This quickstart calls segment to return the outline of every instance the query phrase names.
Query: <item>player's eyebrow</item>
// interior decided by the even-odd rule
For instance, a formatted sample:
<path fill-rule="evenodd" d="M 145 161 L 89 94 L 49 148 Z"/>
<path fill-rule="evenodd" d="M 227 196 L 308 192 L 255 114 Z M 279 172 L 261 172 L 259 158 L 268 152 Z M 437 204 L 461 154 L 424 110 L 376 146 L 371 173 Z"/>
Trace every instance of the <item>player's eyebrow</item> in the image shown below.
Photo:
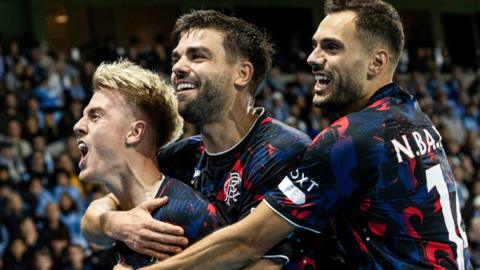
<path fill-rule="evenodd" d="M 191 47 L 188 47 L 186 51 L 186 55 L 189 57 L 196 54 L 204 54 L 207 58 L 211 58 L 212 57 L 212 53 L 211 50 L 206 47 L 202 46 L 195 46 Z M 177 60 L 181 57 L 180 53 L 176 50 L 174 50 L 171 55 L 172 60 Z"/>
<path fill-rule="evenodd" d="M 320 41 L 320 45 L 324 46 L 325 45 L 334 44 L 340 48 L 343 48 L 344 46 L 343 42 L 340 41 L 340 40 L 333 38 L 325 38 Z"/>
<path fill-rule="evenodd" d="M 100 107 L 88 107 L 83 110 L 83 116 L 94 113 L 102 113 L 105 111 Z"/>

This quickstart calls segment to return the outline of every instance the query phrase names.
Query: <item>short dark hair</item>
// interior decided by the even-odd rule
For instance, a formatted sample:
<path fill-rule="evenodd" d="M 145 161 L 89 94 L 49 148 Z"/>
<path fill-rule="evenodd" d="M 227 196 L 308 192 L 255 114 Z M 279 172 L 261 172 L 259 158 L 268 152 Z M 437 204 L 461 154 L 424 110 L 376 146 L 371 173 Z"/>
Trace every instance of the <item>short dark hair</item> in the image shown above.
<path fill-rule="evenodd" d="M 324 11 L 325 15 L 332 13 L 344 11 L 352 11 L 357 14 L 356 25 L 359 40 L 362 42 L 365 49 L 370 50 L 375 46 L 379 44 L 384 44 L 390 48 L 392 57 L 392 64 L 397 64 L 404 46 L 404 35 L 402 23 L 399 15 L 395 8 L 390 4 L 379 0 L 326 0 L 324 7 Z"/>
<path fill-rule="evenodd" d="M 266 77 L 272 65 L 273 46 L 268 35 L 254 25 L 236 17 L 226 15 L 214 10 L 194 10 L 189 13 L 183 15 L 176 21 L 172 35 L 172 40 L 178 42 L 182 35 L 193 29 L 205 29 L 210 28 L 224 33 L 223 45 L 227 55 L 227 61 L 233 62 L 242 56 L 252 63 L 254 70 L 250 84 L 250 94 L 254 96 L 258 86 Z"/>

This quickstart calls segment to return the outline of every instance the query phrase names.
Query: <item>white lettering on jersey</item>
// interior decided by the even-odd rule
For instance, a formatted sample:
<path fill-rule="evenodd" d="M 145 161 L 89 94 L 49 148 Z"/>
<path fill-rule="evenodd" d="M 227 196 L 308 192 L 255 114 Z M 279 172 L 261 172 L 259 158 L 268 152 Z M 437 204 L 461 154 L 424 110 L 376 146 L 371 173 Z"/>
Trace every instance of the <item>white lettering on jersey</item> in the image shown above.
<path fill-rule="evenodd" d="M 421 156 L 429 153 L 433 151 L 438 148 L 442 147 L 441 140 L 440 135 L 437 142 L 427 129 L 423 129 L 422 132 L 414 131 L 410 134 L 404 135 L 401 136 L 401 140 L 399 139 L 392 139 L 391 142 L 396 152 L 397 159 L 399 163 L 403 162 L 403 156 L 407 156 L 410 160 L 416 156 Z M 411 137 L 415 143 L 414 144 L 417 150 L 414 152 L 410 143 L 408 137 Z M 433 129 L 438 135 L 438 131 L 433 127 Z"/>
<path fill-rule="evenodd" d="M 309 192 L 314 188 L 318 186 L 318 184 L 314 181 L 305 176 L 304 172 L 300 174 L 300 172 L 297 168 L 297 170 L 290 172 L 290 177 L 297 183 L 303 188 L 303 184 L 305 183 L 309 185 L 308 189 L 307 187 L 307 192 Z"/>

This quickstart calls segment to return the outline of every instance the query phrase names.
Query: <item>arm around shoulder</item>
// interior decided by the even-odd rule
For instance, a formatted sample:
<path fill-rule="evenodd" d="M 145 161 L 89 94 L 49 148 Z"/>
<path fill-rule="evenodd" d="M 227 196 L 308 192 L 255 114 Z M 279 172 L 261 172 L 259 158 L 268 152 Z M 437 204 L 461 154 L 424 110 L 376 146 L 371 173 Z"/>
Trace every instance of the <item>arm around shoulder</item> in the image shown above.
<path fill-rule="evenodd" d="M 110 193 L 104 197 L 93 201 L 88 207 L 81 221 L 81 230 L 86 239 L 90 242 L 100 247 L 105 247 L 103 248 L 111 247 L 115 241 L 113 238 L 104 231 L 104 225 L 107 218 L 108 213 L 112 211 L 119 210 L 120 206 L 118 199 L 114 195 Z"/>
<path fill-rule="evenodd" d="M 158 269 L 164 270 L 169 269 L 239 269 L 258 261 L 262 255 L 278 242 L 284 238 L 291 232 L 295 230 L 295 227 L 271 210 L 265 203 L 261 203 L 255 211 L 237 223 L 215 232 L 175 256 L 157 264 L 144 268 L 149 270 Z"/>

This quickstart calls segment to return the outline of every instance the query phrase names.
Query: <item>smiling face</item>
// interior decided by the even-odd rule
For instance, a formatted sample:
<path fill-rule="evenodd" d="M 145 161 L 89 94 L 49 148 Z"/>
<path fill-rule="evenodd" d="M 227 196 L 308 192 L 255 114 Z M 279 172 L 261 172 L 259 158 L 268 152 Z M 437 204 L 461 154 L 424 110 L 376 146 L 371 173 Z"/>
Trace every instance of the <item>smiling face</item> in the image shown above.
<path fill-rule="evenodd" d="M 235 94 L 233 79 L 235 69 L 233 64 L 228 62 L 226 53 L 223 44 L 224 33 L 211 29 L 193 29 L 186 33 L 183 33 L 176 48 L 172 51 L 172 70 L 171 79 L 176 91 L 177 99 L 179 103 L 179 114 L 187 121 L 198 125 L 207 121 L 219 113 L 228 108 L 232 101 Z"/>
<path fill-rule="evenodd" d="M 108 173 L 115 171 L 122 166 L 124 156 L 123 151 L 126 147 L 125 139 L 130 127 L 130 123 L 134 120 L 132 111 L 122 95 L 116 91 L 104 90 L 95 92 L 87 107 L 84 109 L 83 116 L 74 126 L 74 130 L 78 137 L 77 143 L 82 153 L 81 159 L 79 165 L 81 171 L 79 175 L 80 180 L 85 181 L 102 181 Z"/>
<path fill-rule="evenodd" d="M 352 10 L 328 14 L 320 24 L 312 39 L 314 49 L 309 56 L 307 61 L 312 67 L 312 71 L 316 82 L 314 88 L 315 94 L 313 102 L 316 106 L 328 109 L 334 111 L 347 111 L 352 104 L 361 97 L 364 91 L 364 84 L 367 78 L 367 67 L 368 63 L 366 54 L 360 41 L 356 36 L 355 19 L 356 15 Z"/>

